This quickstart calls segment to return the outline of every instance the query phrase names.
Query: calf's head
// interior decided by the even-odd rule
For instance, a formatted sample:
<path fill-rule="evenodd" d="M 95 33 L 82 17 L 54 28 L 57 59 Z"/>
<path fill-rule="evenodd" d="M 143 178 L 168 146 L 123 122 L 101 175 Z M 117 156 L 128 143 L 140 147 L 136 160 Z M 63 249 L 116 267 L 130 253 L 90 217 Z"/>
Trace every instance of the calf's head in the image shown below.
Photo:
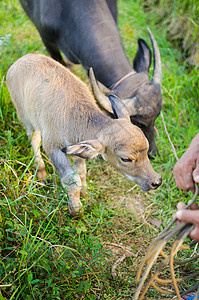
<path fill-rule="evenodd" d="M 160 175 L 154 171 L 149 160 L 148 155 L 149 144 L 145 136 L 139 128 L 131 123 L 126 106 L 121 100 L 114 95 L 109 96 L 111 106 L 115 116 L 118 119 L 111 120 L 110 126 L 103 129 L 99 135 L 98 139 L 85 141 L 65 147 L 62 151 L 70 155 L 75 155 L 85 159 L 92 158 L 100 154 L 115 168 L 129 179 L 141 186 L 141 188 L 145 191 L 158 188 L 161 184 L 162 180 Z"/>

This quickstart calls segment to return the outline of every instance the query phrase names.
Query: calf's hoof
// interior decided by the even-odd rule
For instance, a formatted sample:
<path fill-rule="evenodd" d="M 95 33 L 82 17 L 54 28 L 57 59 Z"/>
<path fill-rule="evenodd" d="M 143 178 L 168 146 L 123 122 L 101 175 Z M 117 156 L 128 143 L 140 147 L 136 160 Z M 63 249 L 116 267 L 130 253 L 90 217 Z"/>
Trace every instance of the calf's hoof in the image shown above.
<path fill-rule="evenodd" d="M 71 204 L 69 204 L 68 208 L 70 216 L 73 217 L 77 218 L 82 217 L 84 212 L 82 206 L 82 204 L 77 206 L 75 206 Z"/>
<path fill-rule="evenodd" d="M 80 192 L 80 196 L 84 199 L 90 198 L 89 197 L 89 195 L 87 191 L 87 188 L 82 188 Z"/>
<path fill-rule="evenodd" d="M 37 175 L 40 180 L 46 180 L 44 179 L 48 176 L 47 175 L 45 168 L 41 168 L 43 169 L 38 169 L 38 171 Z"/>

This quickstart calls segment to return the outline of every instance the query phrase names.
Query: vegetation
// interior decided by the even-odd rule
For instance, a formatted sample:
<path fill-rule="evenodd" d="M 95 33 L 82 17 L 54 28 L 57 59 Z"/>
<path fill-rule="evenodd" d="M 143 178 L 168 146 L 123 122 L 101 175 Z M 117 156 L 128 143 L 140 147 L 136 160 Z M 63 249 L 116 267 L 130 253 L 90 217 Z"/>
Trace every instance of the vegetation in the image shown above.
<path fill-rule="evenodd" d="M 169 1 L 160 0 L 154 1 L 148 0 L 144 2 L 144 7 L 148 13 L 151 13 L 156 16 L 155 21 L 157 25 L 165 27 L 167 34 L 167 36 L 173 43 L 176 46 L 182 51 L 184 59 L 188 59 L 189 65 L 193 65 L 198 67 L 199 63 L 199 22 L 198 24 L 199 16 L 199 2 L 196 0 L 187 1 L 175 0 L 176 1 L 168 0 Z"/>
<path fill-rule="evenodd" d="M 30 145 L 23 127 L 19 122 L 8 92 L 5 81 L 7 70 L 15 60 L 27 53 L 43 53 L 48 55 L 35 28 L 28 19 L 17 1 L 13 0 L 0 1 L 0 18 L 3 22 L 0 32 L 0 166 L 0 299 L 112 299 L 131 299 L 136 289 L 135 279 L 138 266 L 150 242 L 171 220 L 178 201 L 188 202 L 192 194 L 181 192 L 176 188 L 172 170 L 176 160 L 167 136 L 161 116 L 156 120 L 157 136 L 157 144 L 159 148 L 159 156 L 152 161 L 153 167 L 163 175 L 163 185 L 157 191 L 146 193 L 125 178 L 100 159 L 88 162 L 88 187 L 89 199 L 83 200 L 85 212 L 81 219 L 70 219 L 67 208 L 67 196 L 62 189 L 58 175 L 44 152 L 43 156 L 47 167 L 48 177 L 45 184 L 37 179 Z M 198 76 L 196 68 L 187 69 L 187 62 L 183 59 L 181 54 L 167 39 L 167 29 L 164 23 L 156 27 L 156 14 L 144 12 L 139 1 L 119 0 L 119 27 L 125 49 L 130 60 L 135 55 L 137 37 L 142 37 L 150 44 L 146 29 L 148 25 L 156 37 L 161 52 L 163 75 L 162 89 L 163 95 L 163 111 L 164 120 L 178 156 L 180 157 L 198 131 Z M 110 269 L 125 252 L 127 257 L 116 268 L 117 275 L 113 280 Z M 73 71 L 88 83 L 86 75 L 81 66 L 74 66 Z M 163 299 L 152 288 L 147 295 L 153 299 Z M 162 224 L 158 229 L 150 220 L 159 220 Z M 194 282 L 187 282 L 181 287 L 186 288 Z M 192 265 L 186 270 L 187 274 L 196 266 Z M 185 256 L 189 256 L 190 252 L 186 251 Z"/>

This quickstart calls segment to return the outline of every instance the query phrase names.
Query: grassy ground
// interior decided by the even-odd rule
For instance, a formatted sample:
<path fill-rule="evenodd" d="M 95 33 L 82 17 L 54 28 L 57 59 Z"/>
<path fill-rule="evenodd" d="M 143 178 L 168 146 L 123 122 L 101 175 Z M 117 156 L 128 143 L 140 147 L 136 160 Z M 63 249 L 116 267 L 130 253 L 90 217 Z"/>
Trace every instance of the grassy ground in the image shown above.
<path fill-rule="evenodd" d="M 19 122 L 9 96 L 5 82 L 6 73 L 9 67 L 16 59 L 29 52 L 48 54 L 45 49 L 35 28 L 26 17 L 18 2 L 14 0 L 0 2 L 0 19 L 4 21 L 0 29 L 0 164 L 0 299 L 131 299 L 135 291 L 135 283 L 136 271 L 149 243 L 172 218 L 178 201 L 187 202 L 191 195 L 183 193 L 176 188 L 172 172 L 176 160 L 167 137 L 161 117 L 157 118 L 156 125 L 158 130 L 157 143 L 160 155 L 152 163 L 156 171 L 162 172 L 163 186 L 154 192 L 144 193 L 140 189 L 99 159 L 88 162 L 88 174 L 89 200 L 83 200 L 85 215 L 80 219 L 76 220 L 69 217 L 67 207 L 67 197 L 62 189 L 59 178 L 47 157 L 43 154 L 47 166 L 48 176 L 46 185 L 37 180 L 30 145 L 23 127 Z M 181 156 L 198 130 L 198 108 L 197 73 L 196 69 L 187 70 L 186 61 L 182 60 L 181 53 L 172 47 L 166 39 L 166 28 L 155 26 L 155 15 L 144 13 L 139 1 L 119 0 L 119 27 L 128 57 L 131 61 L 136 51 L 136 41 L 138 37 L 145 38 L 150 45 L 145 27 L 149 26 L 156 37 L 162 57 L 163 79 L 162 85 L 163 97 L 163 113 L 166 125 L 179 157 Z M 114 280 L 111 275 L 111 269 L 120 257 L 130 250 L 134 252 L 116 267 L 117 276 Z M 75 66 L 73 71 L 88 83 L 85 73 L 80 66 Z M 164 299 L 151 289 L 147 295 L 153 299 Z M 159 229 L 151 223 L 150 219 L 159 220 L 162 224 Z M 194 282 L 185 284 L 186 287 Z"/>
<path fill-rule="evenodd" d="M 165 1 L 163 0 L 159 0 L 155 1 L 155 5 L 151 0 L 146 0 L 148 1 L 144 1 L 144 7 L 147 12 L 156 15 L 155 21 L 158 26 L 161 26 L 161 24 L 165 27 L 167 34 L 168 38 L 181 50 L 184 58 L 188 60 L 189 65 L 199 66 L 199 22 L 198 24 L 199 16 L 199 2 L 196 0 L 186 1 L 188 0 L 169 0 Z"/>

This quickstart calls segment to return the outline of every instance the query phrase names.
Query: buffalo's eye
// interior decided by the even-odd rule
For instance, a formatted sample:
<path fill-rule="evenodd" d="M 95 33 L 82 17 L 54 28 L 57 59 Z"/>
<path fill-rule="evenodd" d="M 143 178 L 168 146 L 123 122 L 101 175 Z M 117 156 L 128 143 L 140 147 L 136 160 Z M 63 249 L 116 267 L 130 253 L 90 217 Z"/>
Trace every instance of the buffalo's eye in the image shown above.
<path fill-rule="evenodd" d="M 122 158 L 121 156 L 121 160 L 124 162 L 132 162 L 132 159 L 128 158 Z"/>

